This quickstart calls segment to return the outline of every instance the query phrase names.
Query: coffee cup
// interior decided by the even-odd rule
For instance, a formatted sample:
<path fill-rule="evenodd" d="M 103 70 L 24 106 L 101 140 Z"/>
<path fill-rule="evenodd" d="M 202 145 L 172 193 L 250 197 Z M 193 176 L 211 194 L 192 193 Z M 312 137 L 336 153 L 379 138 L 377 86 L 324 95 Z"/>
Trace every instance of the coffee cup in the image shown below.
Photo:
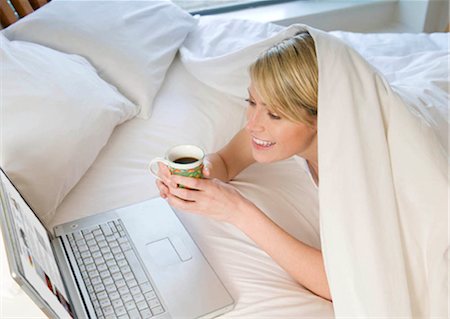
<path fill-rule="evenodd" d="M 171 148 L 167 151 L 164 157 L 157 157 L 151 160 L 149 164 L 149 169 L 152 175 L 159 179 L 161 179 L 158 175 L 157 170 L 154 170 L 157 163 L 162 163 L 168 166 L 169 170 L 172 175 L 178 175 L 196 178 L 202 178 L 203 162 L 205 152 L 199 147 L 195 145 L 179 145 Z"/>

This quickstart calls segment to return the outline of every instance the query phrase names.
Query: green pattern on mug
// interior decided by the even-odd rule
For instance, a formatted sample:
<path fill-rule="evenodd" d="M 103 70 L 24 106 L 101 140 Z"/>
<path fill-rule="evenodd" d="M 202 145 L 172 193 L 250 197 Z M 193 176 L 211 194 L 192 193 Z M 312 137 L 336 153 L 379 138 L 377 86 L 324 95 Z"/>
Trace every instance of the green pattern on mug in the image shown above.
<path fill-rule="evenodd" d="M 202 173 L 204 165 L 202 164 L 201 164 L 195 168 L 191 169 L 176 169 L 172 167 L 169 167 L 171 175 L 178 175 L 188 177 L 197 178 L 201 178 L 203 177 Z M 185 188 L 185 186 L 180 184 L 178 186 L 181 188 Z"/>

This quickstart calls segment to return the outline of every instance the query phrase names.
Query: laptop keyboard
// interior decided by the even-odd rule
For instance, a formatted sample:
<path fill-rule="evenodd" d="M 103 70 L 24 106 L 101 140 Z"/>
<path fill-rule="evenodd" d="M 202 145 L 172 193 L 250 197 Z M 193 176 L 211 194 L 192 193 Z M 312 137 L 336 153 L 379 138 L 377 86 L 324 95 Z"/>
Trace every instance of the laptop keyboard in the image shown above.
<path fill-rule="evenodd" d="M 164 312 L 162 305 L 140 263 L 119 220 L 115 220 L 70 234 L 68 238 L 82 275 L 85 284 L 91 298 L 92 303 L 98 318 L 150 318 Z"/>

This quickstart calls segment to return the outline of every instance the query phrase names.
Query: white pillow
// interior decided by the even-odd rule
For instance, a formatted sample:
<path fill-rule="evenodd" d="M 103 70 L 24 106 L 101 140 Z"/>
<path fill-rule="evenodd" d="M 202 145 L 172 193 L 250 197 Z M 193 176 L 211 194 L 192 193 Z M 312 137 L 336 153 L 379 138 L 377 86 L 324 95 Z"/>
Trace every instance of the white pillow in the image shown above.
<path fill-rule="evenodd" d="M 140 117 L 147 118 L 151 115 L 152 102 L 179 47 L 188 33 L 196 24 L 196 20 L 189 14 L 167 0 L 137 1 L 73 1 L 53 0 L 38 10 L 2 31 L 11 40 L 20 40 L 38 43 L 68 53 L 78 54 L 86 57 L 99 72 L 100 76 L 115 86 L 132 101 L 141 107 Z"/>
<path fill-rule="evenodd" d="M 66 54 L 32 43 L 17 41 L 10 41 L 0 34 L 0 73 L 1 141 L 0 164 L 44 223 L 50 221 L 58 205 L 94 161 L 100 150 L 107 142 L 115 126 L 136 115 L 138 108 L 118 92 L 116 88 L 101 79 L 87 60 L 79 56 Z"/>
<path fill-rule="evenodd" d="M 271 23 L 258 23 L 253 21 L 210 17 L 202 17 L 198 25 L 188 36 L 180 49 L 180 58 L 187 70 L 196 78 L 207 85 L 221 92 L 245 99 L 248 95 L 247 89 L 250 82 L 248 68 L 256 59 L 261 52 L 288 36 L 282 31 L 288 29 Z"/>

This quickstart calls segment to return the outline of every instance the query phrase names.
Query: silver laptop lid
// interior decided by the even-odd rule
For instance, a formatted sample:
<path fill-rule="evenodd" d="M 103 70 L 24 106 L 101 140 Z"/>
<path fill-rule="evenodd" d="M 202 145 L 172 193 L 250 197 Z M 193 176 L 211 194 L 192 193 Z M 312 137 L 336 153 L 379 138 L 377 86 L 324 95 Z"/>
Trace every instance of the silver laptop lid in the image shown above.
<path fill-rule="evenodd" d="M 12 277 L 49 317 L 69 318 L 74 316 L 69 300 L 52 248 L 49 235 L 46 229 L 20 194 L 0 167 L 0 223 Z"/>

